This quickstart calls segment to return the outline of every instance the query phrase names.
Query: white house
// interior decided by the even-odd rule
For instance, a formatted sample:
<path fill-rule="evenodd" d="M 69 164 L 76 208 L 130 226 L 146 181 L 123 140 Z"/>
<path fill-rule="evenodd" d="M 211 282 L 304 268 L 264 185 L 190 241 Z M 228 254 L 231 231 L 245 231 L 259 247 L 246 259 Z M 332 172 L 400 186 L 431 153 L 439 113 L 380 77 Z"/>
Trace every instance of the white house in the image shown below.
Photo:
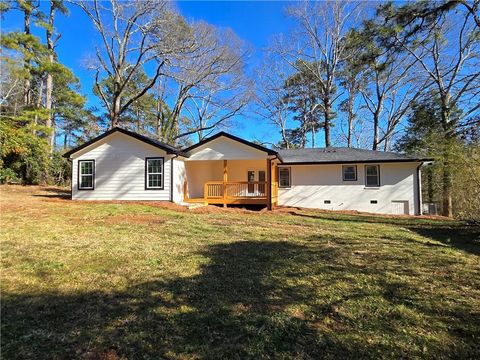
<path fill-rule="evenodd" d="M 270 209 L 276 206 L 289 206 L 338 210 L 352 210 L 390 214 L 420 214 L 421 205 L 420 168 L 424 162 L 432 160 L 415 158 L 396 153 L 347 148 L 334 148 L 296 149 L 275 151 L 223 132 L 219 133 L 185 149 L 179 149 L 167 144 L 121 128 L 114 128 L 63 155 L 72 161 L 72 200 L 161 200 L 183 203 L 199 202 L 209 204 L 250 204 L 265 205 Z"/>

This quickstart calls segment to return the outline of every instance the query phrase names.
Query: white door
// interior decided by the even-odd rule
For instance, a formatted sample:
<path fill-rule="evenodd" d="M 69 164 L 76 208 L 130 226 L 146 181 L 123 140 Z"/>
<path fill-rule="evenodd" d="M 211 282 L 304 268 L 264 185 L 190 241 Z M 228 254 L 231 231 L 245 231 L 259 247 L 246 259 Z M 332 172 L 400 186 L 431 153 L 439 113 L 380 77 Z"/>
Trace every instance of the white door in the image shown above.
<path fill-rule="evenodd" d="M 405 215 L 409 215 L 409 202 L 407 201 L 392 201 L 391 204 L 391 210 L 392 214 Z"/>

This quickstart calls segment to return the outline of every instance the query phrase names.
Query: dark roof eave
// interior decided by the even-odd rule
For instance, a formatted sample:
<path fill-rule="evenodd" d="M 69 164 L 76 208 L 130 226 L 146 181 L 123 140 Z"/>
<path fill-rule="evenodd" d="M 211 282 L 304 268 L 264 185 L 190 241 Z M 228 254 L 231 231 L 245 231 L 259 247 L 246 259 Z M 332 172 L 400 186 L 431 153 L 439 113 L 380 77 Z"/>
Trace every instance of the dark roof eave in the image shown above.
<path fill-rule="evenodd" d="M 196 148 L 216 139 L 222 136 L 224 136 L 248 146 L 252 147 L 258 150 L 265 152 L 269 155 L 279 155 L 275 150 L 269 149 L 265 147 L 251 142 L 230 134 L 222 131 L 193 145 L 189 147 L 181 150 L 185 153 L 187 153 Z"/>
<path fill-rule="evenodd" d="M 132 137 L 138 140 L 160 149 L 164 150 L 168 154 L 175 154 L 179 156 L 188 157 L 185 153 L 168 145 L 167 144 L 163 145 L 152 140 L 147 137 L 141 135 L 118 127 L 115 127 L 102 134 L 69 151 L 62 155 L 63 157 L 68 158 L 73 154 L 85 148 L 106 137 L 116 132 L 120 132 L 124 134 Z"/>
<path fill-rule="evenodd" d="M 423 158 L 421 159 L 395 159 L 373 160 L 357 160 L 335 161 L 321 161 L 299 162 L 294 162 L 282 161 L 282 164 L 287 165 L 318 165 L 339 164 L 350 164 L 373 163 L 395 163 L 402 162 L 400 163 L 411 162 L 430 162 L 435 160 L 431 158 Z"/>

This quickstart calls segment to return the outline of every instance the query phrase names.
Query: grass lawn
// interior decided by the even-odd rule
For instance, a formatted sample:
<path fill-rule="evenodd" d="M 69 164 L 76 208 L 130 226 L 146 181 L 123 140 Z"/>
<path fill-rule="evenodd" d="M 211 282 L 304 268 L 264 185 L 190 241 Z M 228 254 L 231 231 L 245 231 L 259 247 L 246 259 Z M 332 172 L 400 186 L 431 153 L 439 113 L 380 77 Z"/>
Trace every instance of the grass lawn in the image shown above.
<path fill-rule="evenodd" d="M 1 346 L 2 358 L 63 359 L 79 358 L 94 359 L 233 359 L 452 358 L 480 358 L 480 231 L 456 221 L 340 214 L 296 209 L 285 209 L 269 213 L 205 208 L 187 211 L 157 204 L 74 202 L 65 198 L 65 192 L 50 188 L 3 186 L 1 190 Z"/>

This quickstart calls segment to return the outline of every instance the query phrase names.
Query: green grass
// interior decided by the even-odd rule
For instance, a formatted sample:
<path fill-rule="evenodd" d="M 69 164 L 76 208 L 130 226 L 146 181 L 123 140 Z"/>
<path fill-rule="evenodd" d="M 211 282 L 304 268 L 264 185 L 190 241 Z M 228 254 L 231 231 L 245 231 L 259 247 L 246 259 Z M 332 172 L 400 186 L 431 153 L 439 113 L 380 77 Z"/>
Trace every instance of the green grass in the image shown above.
<path fill-rule="evenodd" d="M 99 359 L 235 359 L 448 358 L 478 358 L 480 353 L 480 230 L 455 221 L 339 214 L 293 209 L 289 211 L 266 213 L 215 210 L 209 213 L 189 212 L 142 204 L 83 203 L 60 199 L 54 189 L 3 187 L 1 195 L 2 317 L 1 358 L 64 359 L 76 358 Z"/>

